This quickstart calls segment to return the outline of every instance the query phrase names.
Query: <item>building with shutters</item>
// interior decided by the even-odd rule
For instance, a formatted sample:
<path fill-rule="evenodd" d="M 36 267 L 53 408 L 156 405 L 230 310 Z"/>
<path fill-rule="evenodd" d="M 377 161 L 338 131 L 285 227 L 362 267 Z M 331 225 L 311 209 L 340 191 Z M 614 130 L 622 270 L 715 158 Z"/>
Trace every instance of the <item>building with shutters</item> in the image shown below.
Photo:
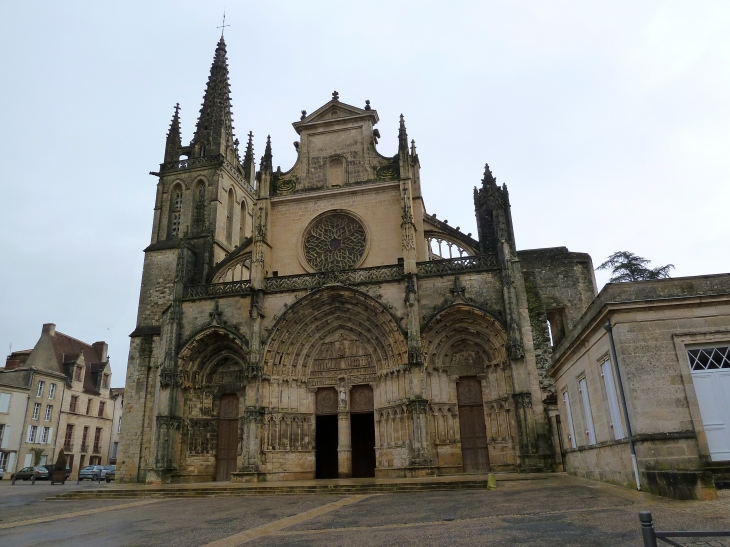
<path fill-rule="evenodd" d="M 677 498 L 700 499 L 715 496 L 714 487 L 730 487 L 730 273 L 660 280 L 607 284 L 587 310 L 553 352 L 553 366 L 550 373 L 555 380 L 561 421 L 555 446 L 559 447 L 566 471 L 585 477 L 636 487 L 629 440 L 630 432 L 635 449 L 639 483 L 642 490 Z M 611 352 L 608 323 L 613 335 L 616 359 Z M 622 388 L 625 396 L 625 407 L 621 394 Z"/>
<path fill-rule="evenodd" d="M 293 123 L 297 162 L 285 170 L 275 166 L 270 138 L 257 164 L 251 132 L 242 157 L 234 134 L 225 41 L 222 37 L 216 48 L 201 108 L 190 145 L 182 145 L 180 108 L 176 105 L 159 170 L 150 245 L 146 247 L 136 329 L 131 333 L 117 479 L 152 483 L 221 480 L 251 481 L 337 477 L 405 477 L 491 470 L 545 470 L 554 468 L 553 431 L 557 407 L 554 385 L 547 373 L 551 356 L 550 334 L 556 339 L 573 326 L 597 293 L 590 256 L 562 248 L 517 250 L 508 193 L 487 168 L 472 194 L 479 234 L 466 233 L 426 209 L 416 143 L 408 138 L 404 116 L 387 124 L 398 137 L 398 150 L 379 151 L 379 113 L 365 100 L 360 107 L 341 101 L 338 93 Z"/>
<path fill-rule="evenodd" d="M 90 464 L 106 465 L 109 453 L 114 402 L 110 395 L 111 371 L 107 355 L 107 344 L 101 341 L 90 345 L 57 331 L 54 324 L 44 324 L 40 338 L 33 349 L 12 353 L 7 358 L 5 367 L 0 370 L 0 424 L 3 424 L 2 402 L 6 386 L 15 386 L 15 391 L 9 394 L 11 405 L 7 417 L 12 436 L 8 436 L 8 446 L 0 449 L 9 461 L 12 457 L 17 468 L 33 465 L 37 452 L 40 465 L 53 463 L 61 447 L 65 450 L 73 476 L 84 466 Z"/>

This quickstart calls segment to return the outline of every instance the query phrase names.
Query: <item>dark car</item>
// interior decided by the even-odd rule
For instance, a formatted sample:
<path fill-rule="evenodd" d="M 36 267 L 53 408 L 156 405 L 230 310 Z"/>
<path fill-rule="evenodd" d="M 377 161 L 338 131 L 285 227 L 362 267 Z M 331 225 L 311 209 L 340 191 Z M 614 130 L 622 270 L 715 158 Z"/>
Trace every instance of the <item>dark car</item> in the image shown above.
<path fill-rule="evenodd" d="M 109 465 L 104 467 L 101 474 L 101 478 L 108 483 L 115 479 L 116 465 Z"/>
<path fill-rule="evenodd" d="M 45 466 L 40 466 L 46 469 L 49 474 L 49 476 L 53 473 L 54 469 L 53 465 L 49 465 Z M 71 473 L 71 469 L 68 467 L 66 467 L 64 477 L 66 479 L 68 479 Z"/>
<path fill-rule="evenodd" d="M 101 477 L 101 474 L 103 467 L 99 465 L 92 465 L 84 467 L 79 473 L 78 479 L 83 480 L 88 479 L 94 481 L 99 481 Z"/>
<path fill-rule="evenodd" d="M 39 466 L 37 467 L 25 467 L 11 475 L 11 479 L 20 480 L 26 481 L 31 479 L 35 473 L 35 480 L 47 480 L 51 477 L 48 471 L 44 466 Z"/>

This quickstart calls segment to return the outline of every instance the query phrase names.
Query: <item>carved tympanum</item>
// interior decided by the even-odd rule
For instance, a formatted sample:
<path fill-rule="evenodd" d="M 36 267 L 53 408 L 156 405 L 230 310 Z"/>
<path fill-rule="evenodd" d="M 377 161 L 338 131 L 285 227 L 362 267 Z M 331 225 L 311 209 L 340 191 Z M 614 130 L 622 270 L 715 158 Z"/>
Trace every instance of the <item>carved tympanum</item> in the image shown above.
<path fill-rule="evenodd" d="M 366 233 L 362 224 L 350 215 L 339 213 L 333 213 L 319 219 L 313 224 L 304 238 L 304 256 L 311 267 L 318 271 L 329 271 L 344 270 L 353 268 L 361 261 L 366 249 Z"/>

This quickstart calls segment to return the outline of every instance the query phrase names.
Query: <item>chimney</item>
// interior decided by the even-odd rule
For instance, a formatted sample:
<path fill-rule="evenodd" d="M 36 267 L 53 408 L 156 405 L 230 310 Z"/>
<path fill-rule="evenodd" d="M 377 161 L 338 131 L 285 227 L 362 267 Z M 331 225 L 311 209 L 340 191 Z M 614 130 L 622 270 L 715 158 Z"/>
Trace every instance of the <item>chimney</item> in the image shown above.
<path fill-rule="evenodd" d="M 46 334 L 46 333 L 50 335 L 51 336 L 55 336 L 55 332 L 56 326 L 54 323 L 46 323 L 48 324 L 44 324 L 42 329 L 42 333 Z"/>
<path fill-rule="evenodd" d="M 92 346 L 94 349 L 98 358 L 99 358 L 99 362 L 105 363 L 107 360 L 108 345 L 105 341 L 95 342 Z"/>
<path fill-rule="evenodd" d="M 12 354 L 7 356 L 5 368 L 6 371 L 15 370 L 19 368 L 20 364 L 20 359 Z"/>

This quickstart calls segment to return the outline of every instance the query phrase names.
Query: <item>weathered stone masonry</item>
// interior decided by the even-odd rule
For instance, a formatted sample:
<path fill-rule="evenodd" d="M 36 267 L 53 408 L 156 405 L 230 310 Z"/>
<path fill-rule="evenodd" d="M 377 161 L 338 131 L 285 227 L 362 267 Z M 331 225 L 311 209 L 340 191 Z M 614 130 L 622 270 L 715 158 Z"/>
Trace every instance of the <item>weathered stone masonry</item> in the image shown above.
<path fill-rule="evenodd" d="M 555 337 L 572 326 L 596 293 L 590 257 L 559 249 L 520 251 L 516 249 L 507 187 L 498 186 L 488 167 L 473 197 L 479 233 L 477 240 L 427 213 L 422 196 L 418 155 L 400 116 L 398 153 L 388 158 L 377 151 L 379 114 L 368 103 L 361 109 L 340 101 L 337 93 L 323 106 L 292 125 L 299 135 L 297 163 L 286 172 L 273 168 L 271 140 L 256 170 L 251 133 L 241 161 L 232 124 L 225 43 L 220 39 L 193 140 L 187 147 L 181 144 L 179 106 L 175 110 L 160 168 L 151 243 L 146 250 L 137 326 L 131 339 L 118 474 L 120 480 L 144 482 L 301 479 L 319 476 L 418 476 L 491 469 L 547 470 L 554 467 L 550 418 L 556 407 L 553 383 L 545 373 L 550 359 L 549 319 Z"/>

